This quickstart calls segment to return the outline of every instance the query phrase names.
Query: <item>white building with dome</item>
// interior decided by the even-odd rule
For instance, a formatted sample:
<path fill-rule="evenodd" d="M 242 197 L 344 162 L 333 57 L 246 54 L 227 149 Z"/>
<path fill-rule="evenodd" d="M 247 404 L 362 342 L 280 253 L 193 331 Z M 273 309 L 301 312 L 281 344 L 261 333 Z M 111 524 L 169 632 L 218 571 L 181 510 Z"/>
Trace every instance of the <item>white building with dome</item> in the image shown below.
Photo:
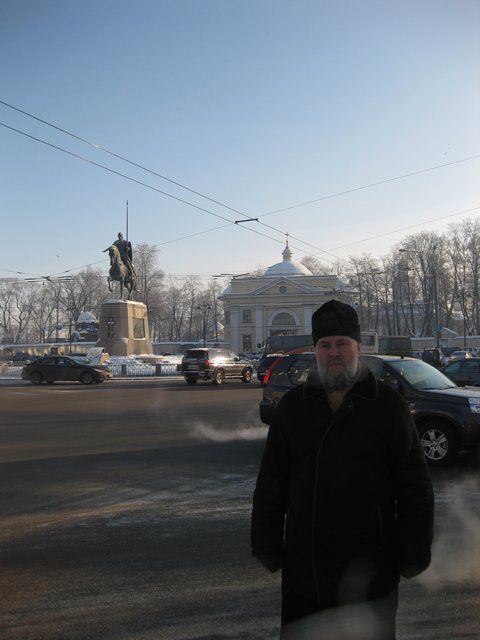
<path fill-rule="evenodd" d="M 232 351 L 239 353 L 255 352 L 269 335 L 299 335 L 311 333 L 311 318 L 314 311 L 326 301 L 333 298 L 351 303 L 351 296 L 354 292 L 335 275 L 313 275 L 309 269 L 302 264 L 292 260 L 292 253 L 287 240 L 285 248 L 282 254 L 283 260 L 267 268 L 262 275 L 247 275 L 234 277 L 227 288 L 219 298 L 223 303 L 225 314 L 225 342 L 230 343 Z"/>

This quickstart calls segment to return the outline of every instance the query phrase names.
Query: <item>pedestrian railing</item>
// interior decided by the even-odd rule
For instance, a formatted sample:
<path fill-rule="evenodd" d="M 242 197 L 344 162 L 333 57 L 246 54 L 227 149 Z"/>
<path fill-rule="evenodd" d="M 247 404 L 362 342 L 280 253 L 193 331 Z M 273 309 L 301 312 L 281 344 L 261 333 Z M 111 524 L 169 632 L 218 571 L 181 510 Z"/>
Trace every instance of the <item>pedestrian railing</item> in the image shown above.
<path fill-rule="evenodd" d="M 0 364 L 0 377 L 9 378 L 21 378 L 21 374 L 23 367 L 21 366 L 16 366 L 5 364 Z"/>
<path fill-rule="evenodd" d="M 173 376 L 177 376 L 181 375 L 177 368 L 176 364 L 159 363 L 154 365 L 144 364 L 112 364 L 108 365 L 113 374 L 114 377 L 128 377 Z"/>
<path fill-rule="evenodd" d="M 177 364 L 158 363 L 154 365 L 144 364 L 112 364 L 107 366 L 112 372 L 114 378 L 160 377 L 167 377 L 180 376 L 181 374 L 177 369 Z M 22 366 L 14 366 L 6 364 L 0 364 L 0 378 L 18 379 L 21 378 Z"/>

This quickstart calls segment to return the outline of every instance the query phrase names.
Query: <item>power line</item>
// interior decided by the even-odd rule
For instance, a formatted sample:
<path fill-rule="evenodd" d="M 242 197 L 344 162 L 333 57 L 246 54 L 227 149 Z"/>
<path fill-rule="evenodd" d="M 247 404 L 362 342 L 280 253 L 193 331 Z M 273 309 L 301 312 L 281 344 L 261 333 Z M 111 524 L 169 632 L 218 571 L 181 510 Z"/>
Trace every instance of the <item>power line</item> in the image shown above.
<path fill-rule="evenodd" d="M 209 201 L 247 218 L 248 215 L 222 202 L 204 194 L 145 166 L 74 133 L 36 116 L 5 101 L 0 100 L 1 104 L 65 134 L 90 146 L 130 164 Z M 480 154 L 414 171 L 334 193 L 321 196 L 317 198 L 262 214 L 257 218 L 261 218 L 327 200 L 395 181 L 480 158 Z M 322 253 L 330 255 L 337 260 L 341 259 L 332 253 L 290 234 L 291 238 Z M 218 215 L 160 190 L 156 191 L 213 215 Z M 285 236 L 284 231 L 258 220 L 259 224 Z M 91 163 L 133 181 L 133 179 L 96 163 Z M 71 154 L 90 163 L 91 162 L 83 157 Z M 297 247 L 292 247 L 309 255 L 311 255 Z M 137 182 L 149 188 L 154 188 L 138 181 Z M 49 145 L 64 151 L 70 153 L 54 145 Z M 50 144 L 44 141 L 34 138 L 38 141 Z M 202 232 L 207 233 L 218 228 Z M 172 241 L 173 242 L 183 239 L 183 237 Z M 270 239 L 274 239 L 266 235 Z"/>
<path fill-rule="evenodd" d="M 199 196 L 242 216 L 247 217 L 246 214 L 226 204 L 200 192 L 130 159 L 106 148 L 85 138 L 36 116 L 5 101 L 0 100 L 0 104 L 18 112 L 84 143 L 156 176 L 192 193 Z M 310 200 L 283 208 L 270 211 L 260 215 L 259 218 L 272 215 L 343 195 L 385 184 L 417 175 L 480 158 L 480 153 L 472 156 L 399 175 L 390 178 L 384 179 L 356 187 L 326 195 Z M 284 234 L 283 231 L 270 227 L 275 230 Z M 303 241 L 297 238 L 301 243 Z"/>
<path fill-rule="evenodd" d="M 87 139 L 36 116 L 4 101 L 0 99 L 0 103 L 39 122 L 59 131 L 92 147 L 130 164 L 177 186 L 227 209 L 233 212 L 245 215 L 233 208 L 181 183 L 127 158 Z"/>
<path fill-rule="evenodd" d="M 451 214 L 428 220 L 391 231 L 376 235 L 365 238 L 364 239 L 341 245 L 334 247 L 334 251 L 335 250 L 376 239 L 421 226 L 434 222 L 440 221 L 446 219 L 480 210 L 480 206 L 467 209 Z"/>
<path fill-rule="evenodd" d="M 175 200 L 216 217 L 234 224 L 234 222 L 225 217 L 176 196 L 175 196 L 153 186 L 131 177 L 123 173 L 101 164 L 47 141 L 36 137 L 23 131 L 8 125 L 0 121 L 0 125 L 8 129 L 26 137 L 76 158 L 97 167 L 135 183 L 150 189 Z"/>
<path fill-rule="evenodd" d="M 123 173 L 84 157 L 80 155 L 44 140 L 1 122 L 0 125 L 21 135 L 90 164 L 152 190 L 210 215 L 226 221 L 237 228 L 240 226 L 235 224 L 235 222 L 221 215 L 178 197 L 168 193 L 144 182 L 131 177 Z M 241 225 L 242 227 L 256 234 L 271 240 L 282 245 L 283 241 L 263 233 L 250 227 Z M 298 247 L 292 246 L 297 250 L 307 255 L 311 255 L 310 253 Z M 321 253 L 323 250 L 316 247 Z"/>
<path fill-rule="evenodd" d="M 0 99 L 0 103 L 8 107 L 54 129 L 59 131 L 96 149 L 108 154 L 169 182 L 198 196 L 238 214 L 251 221 L 254 220 L 246 214 L 224 203 L 202 193 L 136 162 L 129 159 L 85 138 L 47 121 Z M 291 235 L 294 239 L 321 252 L 331 255 L 338 260 L 338 257 L 324 250 L 317 246 L 305 241 Z M 261 225 L 285 236 L 285 231 L 279 229 L 255 219 Z"/>
<path fill-rule="evenodd" d="M 360 244 L 371 240 L 380 238 L 407 230 L 453 217 L 476 211 L 480 209 L 480 207 L 475 207 L 461 211 L 431 219 L 425 221 L 372 236 L 334 247 L 333 250 L 336 250 L 357 244 Z M 222 226 L 212 228 L 184 236 L 165 241 L 153 246 L 162 246 L 195 236 L 204 234 L 221 229 L 226 228 L 231 225 L 220 225 Z M 104 259 L 96 262 L 92 262 L 73 268 L 50 275 L 56 276 L 99 264 L 108 261 Z M 0 268 L 0 271 L 22 275 L 29 275 L 41 278 L 38 274 L 32 274 L 8 269 Z M 20 280 L 22 283 L 24 280 Z"/>
<path fill-rule="evenodd" d="M 229 224 L 192 234 L 183 236 L 154 246 L 160 246 L 210 232 L 227 227 L 235 222 L 218 214 L 131 177 L 108 167 L 10 126 L 0 122 L 2 126 L 15 132 L 119 176 L 206 213 L 227 221 Z M 110 150 L 36 116 L 4 101 L 0 100 L 0 104 L 14 110 L 106 153 L 152 174 L 240 215 L 247 218 L 247 214 L 182 184 Z M 268 212 L 259 216 L 261 218 L 340 196 L 416 175 L 480 158 L 480 154 L 423 169 L 327 195 L 311 200 Z M 291 238 L 303 244 L 319 251 L 314 257 L 324 254 L 330 255 L 340 261 L 339 256 L 290 234 Z M 395 233 L 400 230 L 397 230 L 337 247 L 341 248 L 372 239 Z M 250 231 L 281 244 L 282 241 L 248 227 Z M 285 236 L 285 231 L 259 221 L 259 224 Z M 293 248 L 307 255 L 312 254 L 292 244 Z M 60 272 L 64 274 L 84 266 Z M 325 261 L 336 264 L 324 257 Z M 98 264 L 104 261 L 99 261 L 92 264 Z M 407 227 L 401 230 L 411 228 Z"/>
<path fill-rule="evenodd" d="M 480 154 L 442 164 L 404 174 L 375 182 L 326 195 L 307 201 L 303 202 L 283 208 L 274 210 L 260 215 L 257 217 L 261 218 L 305 206 L 344 195 L 367 189 L 410 177 L 433 171 L 438 169 L 447 167 L 474 160 L 480 158 Z"/>

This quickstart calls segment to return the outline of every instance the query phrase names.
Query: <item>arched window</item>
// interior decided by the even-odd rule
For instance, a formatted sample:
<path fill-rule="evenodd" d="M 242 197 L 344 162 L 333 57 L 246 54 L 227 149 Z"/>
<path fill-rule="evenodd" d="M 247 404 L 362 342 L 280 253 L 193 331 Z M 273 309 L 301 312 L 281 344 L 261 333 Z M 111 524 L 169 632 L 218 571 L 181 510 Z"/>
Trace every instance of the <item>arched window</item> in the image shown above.
<path fill-rule="evenodd" d="M 272 326 L 283 326 L 281 327 L 290 326 L 296 326 L 295 320 L 293 316 L 287 313 L 283 312 L 278 314 L 272 321 Z"/>

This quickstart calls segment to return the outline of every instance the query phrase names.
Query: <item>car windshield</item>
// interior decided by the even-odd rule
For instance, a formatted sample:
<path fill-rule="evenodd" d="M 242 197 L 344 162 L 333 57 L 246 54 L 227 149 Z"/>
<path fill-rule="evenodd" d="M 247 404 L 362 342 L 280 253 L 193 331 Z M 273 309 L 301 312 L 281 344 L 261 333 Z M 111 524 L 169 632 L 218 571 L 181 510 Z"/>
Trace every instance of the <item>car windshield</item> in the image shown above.
<path fill-rule="evenodd" d="M 389 365 L 409 383 L 416 389 L 423 390 L 428 390 L 453 388 L 457 385 L 435 368 L 420 360 L 399 360 L 397 361 L 390 361 Z"/>
<path fill-rule="evenodd" d="M 207 355 L 207 352 L 202 350 L 189 350 L 185 355 L 185 359 L 191 359 L 202 360 L 206 359 Z"/>
<path fill-rule="evenodd" d="M 90 360 L 85 356 L 71 356 L 71 359 L 77 363 L 78 364 L 83 365 L 90 364 Z"/>

